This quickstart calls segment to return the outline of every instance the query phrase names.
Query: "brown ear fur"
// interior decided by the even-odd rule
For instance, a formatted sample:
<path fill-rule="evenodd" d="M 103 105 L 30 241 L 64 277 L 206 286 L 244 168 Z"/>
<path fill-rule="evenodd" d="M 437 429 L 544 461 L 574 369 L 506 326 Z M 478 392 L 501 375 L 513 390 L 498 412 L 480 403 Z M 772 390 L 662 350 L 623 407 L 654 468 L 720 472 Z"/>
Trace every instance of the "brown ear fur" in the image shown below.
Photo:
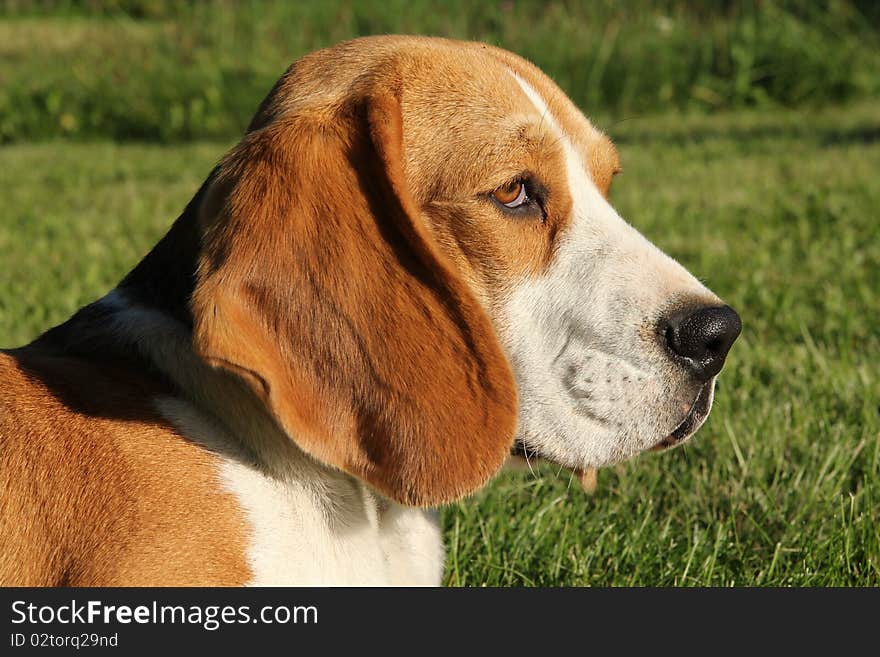
<path fill-rule="evenodd" d="M 437 249 L 407 191 L 403 173 L 400 106 L 391 91 L 373 93 L 328 116 L 313 114 L 281 117 L 247 135 L 219 167 L 201 212 L 203 246 L 192 303 L 195 348 L 209 363 L 239 373 L 261 397 L 284 430 L 303 449 L 321 461 L 360 477 L 385 494 L 406 504 L 432 505 L 449 501 L 478 489 L 497 471 L 509 451 L 515 427 L 516 395 L 513 379 L 488 318 L 466 284 Z"/>

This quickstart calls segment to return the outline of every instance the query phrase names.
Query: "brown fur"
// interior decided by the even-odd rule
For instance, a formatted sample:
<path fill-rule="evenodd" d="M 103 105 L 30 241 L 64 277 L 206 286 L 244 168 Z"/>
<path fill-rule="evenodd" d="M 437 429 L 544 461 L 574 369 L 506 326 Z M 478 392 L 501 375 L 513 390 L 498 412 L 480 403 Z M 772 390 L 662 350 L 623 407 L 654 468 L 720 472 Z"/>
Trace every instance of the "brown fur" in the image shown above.
<path fill-rule="evenodd" d="M 178 434 L 149 407 L 153 397 L 168 392 L 136 373 L 32 350 L 0 354 L 0 513 L 0 584 L 32 586 L 147 585 L 241 585 L 250 578 L 244 557 L 246 531 L 234 498 L 220 489 L 215 456 Z M 198 500 L 198 516 L 193 515 L 193 502 Z"/>
<path fill-rule="evenodd" d="M 514 429 L 516 397 L 512 376 L 487 317 L 468 288 L 428 236 L 402 178 L 399 108 L 392 92 L 377 88 L 369 97 L 355 98 L 332 118 L 284 117 L 249 135 L 221 165 L 213 187 L 222 200 L 207 203 L 210 211 L 203 214 L 203 253 L 192 302 L 196 350 L 209 362 L 244 375 L 292 438 L 316 458 L 358 476 L 396 500 L 419 505 L 447 502 L 480 487 L 498 468 L 508 452 Z"/>
<path fill-rule="evenodd" d="M 192 349 L 220 373 L 234 373 L 254 396 L 240 408 L 263 408 L 297 445 L 320 461 L 358 476 L 394 500 L 422 506 L 447 502 L 478 489 L 497 471 L 509 450 L 515 427 L 516 393 L 510 369 L 493 332 L 493 307 L 517 280 L 539 273 L 552 261 L 556 240 L 566 229 L 570 208 L 562 153 L 556 139 L 506 68 L 514 71 L 540 92 L 581 151 L 599 188 L 606 194 L 618 164 L 615 149 L 535 67 L 512 54 L 482 45 L 409 37 L 379 37 L 353 41 L 302 58 L 287 71 L 260 107 L 244 139 L 226 156 L 164 239 L 119 285 L 128 298 L 178 321 L 192 336 Z M 99 312 L 86 309 L 30 346 L 0 356 L 0 582 L 20 584 L 240 584 L 249 578 L 244 553 L 248 538 L 241 509 L 216 481 L 217 457 L 189 441 L 156 414 L 153 402 L 157 395 L 190 395 L 204 403 L 220 394 L 195 394 L 179 381 L 168 381 L 109 330 Z M 526 171 L 548 190 L 543 217 L 510 217 L 487 201 L 493 191 Z"/>

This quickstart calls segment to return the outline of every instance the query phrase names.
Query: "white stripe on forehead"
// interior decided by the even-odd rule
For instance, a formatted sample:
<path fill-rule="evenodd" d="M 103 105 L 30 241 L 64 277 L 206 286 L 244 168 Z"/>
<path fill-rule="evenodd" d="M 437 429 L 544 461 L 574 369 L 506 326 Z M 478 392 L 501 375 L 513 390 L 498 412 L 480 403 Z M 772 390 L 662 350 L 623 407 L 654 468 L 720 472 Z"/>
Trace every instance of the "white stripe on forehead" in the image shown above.
<path fill-rule="evenodd" d="M 544 121 L 557 133 L 563 137 L 563 132 L 555 121 L 555 118 L 547 105 L 537 91 L 516 73 L 508 69 L 508 71 L 513 77 L 529 99 L 538 111 Z"/>
<path fill-rule="evenodd" d="M 541 116 L 544 123 L 552 130 L 562 143 L 566 158 L 570 181 L 573 184 L 576 180 L 582 183 L 587 182 L 598 194 L 598 188 L 596 188 L 591 174 L 581 154 L 574 146 L 568 135 L 564 132 L 556 121 L 555 117 L 542 97 L 534 88 L 515 72 L 509 69 L 508 71 L 516 81 Z"/>

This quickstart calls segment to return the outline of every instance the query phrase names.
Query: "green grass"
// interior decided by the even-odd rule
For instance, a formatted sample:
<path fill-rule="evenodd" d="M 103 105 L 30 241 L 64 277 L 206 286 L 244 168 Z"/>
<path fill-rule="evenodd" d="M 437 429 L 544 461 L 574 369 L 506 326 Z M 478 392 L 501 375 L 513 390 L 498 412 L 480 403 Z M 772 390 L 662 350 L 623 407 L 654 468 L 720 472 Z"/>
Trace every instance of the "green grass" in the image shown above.
<path fill-rule="evenodd" d="M 675 109 L 694 113 L 753 106 L 763 107 L 832 104 L 880 93 L 880 8 L 869 0 L 783 1 L 709 3 L 698 0 L 551 2 L 543 0 L 450 0 L 441 3 L 422 0 L 353 0 L 311 2 L 207 0 L 195 4 L 165 0 L 91 0 L 84 2 L 0 0 L 0 143 L 56 137 L 175 141 L 182 139 L 232 138 L 243 129 L 261 98 L 291 61 L 306 52 L 363 34 L 416 33 L 481 40 L 511 49 L 533 60 L 567 89 L 576 103 L 609 116 Z"/>
<path fill-rule="evenodd" d="M 740 311 L 745 327 L 722 375 L 715 410 L 695 440 L 684 448 L 639 459 L 600 473 L 598 494 L 589 497 L 563 473 L 544 466 L 535 473 L 503 473 L 484 492 L 443 510 L 448 550 L 447 583 L 458 585 L 880 585 L 880 293 L 880 244 L 877 227 L 880 198 L 880 101 L 813 112 L 779 110 L 691 117 L 669 116 L 634 118 L 603 126 L 618 141 L 625 171 L 613 189 L 614 205 L 650 238 L 677 258 Z M 0 346 L 14 346 L 28 340 L 108 290 L 166 230 L 230 141 L 161 146 L 53 142 L 5 146 L 0 154 Z"/>
<path fill-rule="evenodd" d="M 686 0 L 546 3 L 538 0 L 442 3 L 366 0 L 332 2 L 116 0 L 62 1 L 0 0 L 0 342 L 0 347 L 21 345 L 110 289 L 160 237 L 249 119 L 262 97 L 289 62 L 308 51 L 365 33 L 402 32 L 480 39 L 510 48 L 537 62 L 617 140 L 625 168 L 611 195 L 620 212 L 739 310 L 745 326 L 721 378 L 715 409 L 694 442 L 666 454 L 648 455 L 600 473 L 598 494 L 586 496 L 565 472 L 503 473 L 483 492 L 442 511 L 448 547 L 447 583 L 458 585 L 880 585 L 880 216 L 880 8 L 869 0 L 807 2 L 709 3 Z"/>
<path fill-rule="evenodd" d="M 503 476 L 487 491 L 446 511 L 445 523 L 451 547 L 448 580 L 451 584 L 704 585 L 880 585 L 880 310 L 880 247 L 877 209 L 880 205 L 880 103 L 815 115 L 767 113 L 689 120 L 669 119 L 633 120 L 611 128 L 620 143 L 625 171 L 613 193 L 615 205 L 649 237 L 679 259 L 740 311 L 745 327 L 721 377 L 716 407 L 694 442 L 667 454 L 642 456 L 620 468 L 600 471 L 598 494 L 587 497 L 565 472 L 542 468 L 537 475 Z"/>

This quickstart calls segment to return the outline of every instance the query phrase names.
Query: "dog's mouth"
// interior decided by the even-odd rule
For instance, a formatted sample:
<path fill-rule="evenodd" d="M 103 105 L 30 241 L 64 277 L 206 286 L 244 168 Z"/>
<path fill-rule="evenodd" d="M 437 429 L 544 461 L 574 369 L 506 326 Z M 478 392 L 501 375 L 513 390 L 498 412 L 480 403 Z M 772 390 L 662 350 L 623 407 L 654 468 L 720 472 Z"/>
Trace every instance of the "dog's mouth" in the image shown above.
<path fill-rule="evenodd" d="M 711 381 L 701 387 L 694 400 L 681 422 L 674 428 L 670 434 L 655 445 L 648 451 L 662 451 L 679 445 L 696 432 L 708 415 L 712 397 L 713 385 Z M 527 462 L 535 462 L 539 460 L 546 460 L 539 451 L 518 439 L 511 449 L 511 455 Z M 597 468 L 572 468 L 572 472 L 587 492 L 592 492 L 596 489 L 597 475 Z"/>
<path fill-rule="evenodd" d="M 713 386 L 711 382 L 703 385 L 700 389 L 693 403 L 683 419 L 668 436 L 652 447 L 650 451 L 660 451 L 674 447 L 681 443 L 693 434 L 702 424 L 708 415 L 712 394 Z"/>

